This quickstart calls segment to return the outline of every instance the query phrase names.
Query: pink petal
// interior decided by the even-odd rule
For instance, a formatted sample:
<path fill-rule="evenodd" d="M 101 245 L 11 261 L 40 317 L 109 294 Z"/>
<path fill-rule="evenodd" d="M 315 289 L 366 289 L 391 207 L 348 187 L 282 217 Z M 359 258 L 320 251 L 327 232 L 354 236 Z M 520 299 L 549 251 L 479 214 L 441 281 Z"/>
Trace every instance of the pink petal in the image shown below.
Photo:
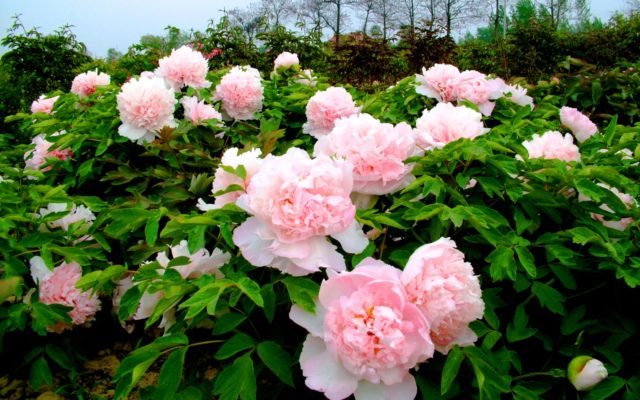
<path fill-rule="evenodd" d="M 362 230 L 362 228 L 355 219 L 345 230 L 339 233 L 330 235 L 339 242 L 343 250 L 352 254 L 357 254 L 362 252 L 367 246 L 369 242 Z"/>
<path fill-rule="evenodd" d="M 293 305 L 290 311 L 289 316 L 292 321 L 309 331 L 312 336 L 322 337 L 324 333 L 323 323 L 324 323 L 324 310 L 316 300 L 316 314 L 309 313 L 297 305 Z"/>
<path fill-rule="evenodd" d="M 329 353 L 323 340 L 310 335 L 308 335 L 304 343 L 300 359 L 300 363 L 303 373 L 306 378 L 305 384 L 311 389 L 323 392 L 328 399 L 333 400 L 338 400 L 346 398 L 356 391 L 358 387 L 358 379 L 350 373 L 338 362 L 334 356 Z"/>
<path fill-rule="evenodd" d="M 240 249 L 244 258 L 248 260 L 253 266 L 267 266 L 273 261 L 274 256 L 268 248 L 272 241 L 267 238 L 262 237 L 267 229 L 256 217 L 251 217 L 235 229 L 233 233 L 233 241 Z"/>
<path fill-rule="evenodd" d="M 398 400 L 411 400 L 415 398 L 417 394 L 417 386 L 414 378 L 411 374 L 407 374 L 402 382 L 392 385 L 374 384 L 364 380 L 359 382 L 358 388 L 354 394 L 356 400 L 385 400 L 389 399 Z"/>

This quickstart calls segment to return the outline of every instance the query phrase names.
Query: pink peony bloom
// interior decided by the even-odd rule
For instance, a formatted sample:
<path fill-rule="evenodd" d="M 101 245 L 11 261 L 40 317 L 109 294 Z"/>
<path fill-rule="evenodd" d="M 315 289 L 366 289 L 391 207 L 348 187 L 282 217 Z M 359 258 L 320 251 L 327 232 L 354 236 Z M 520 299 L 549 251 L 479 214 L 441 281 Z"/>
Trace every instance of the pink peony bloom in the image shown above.
<path fill-rule="evenodd" d="M 447 64 L 436 64 L 427 70 L 422 68 L 422 75 L 416 75 L 416 80 L 419 85 L 416 89 L 417 93 L 433 98 L 440 102 L 449 102 L 457 100 L 456 90 L 460 76 L 460 72 L 457 67 Z"/>
<path fill-rule="evenodd" d="M 456 243 L 448 238 L 442 238 L 435 242 L 421 246 L 410 257 L 401 275 L 401 280 L 404 285 L 410 301 L 417 305 L 431 325 L 431 337 L 438 351 L 445 354 L 455 345 L 466 346 L 474 343 L 478 338 L 468 326 L 470 322 L 482 318 L 484 311 L 484 303 L 482 299 L 479 281 L 470 263 L 464 261 L 464 254 L 456 249 Z"/>
<path fill-rule="evenodd" d="M 40 112 L 48 114 L 51 114 L 54 104 L 58 100 L 59 96 L 55 96 L 50 98 L 46 98 L 42 94 L 38 99 L 32 102 L 31 107 L 31 112 L 34 113 Z"/>
<path fill-rule="evenodd" d="M 488 132 L 490 130 L 484 127 L 481 114 L 467 107 L 461 106 L 454 106 L 449 103 L 439 103 L 430 110 L 424 110 L 422 116 L 416 121 L 416 141 L 419 146 L 425 149 L 441 148 L 451 142 L 462 138 L 473 139 Z"/>
<path fill-rule="evenodd" d="M 45 139 L 44 140 L 44 135 L 40 134 L 32 139 L 32 144 L 35 144 L 35 148 L 26 152 L 24 155 L 26 169 L 37 170 L 46 162 L 46 158 L 56 158 L 60 160 L 65 160 L 73 156 L 73 151 L 70 149 L 57 149 L 49 151 L 49 149 L 53 144 Z M 51 165 L 41 170 L 44 172 L 51 170 Z"/>
<path fill-rule="evenodd" d="M 39 286 L 39 301 L 45 304 L 59 304 L 73 308 L 68 313 L 74 325 L 81 325 L 86 324 L 92 321 L 96 312 L 100 309 L 100 302 L 97 296 L 89 291 L 84 292 L 74 286 L 81 277 L 82 271 L 79 265 L 75 262 L 69 263 L 64 262 L 52 271 L 48 270 L 41 257 L 35 256 L 30 261 L 32 276 Z M 54 325 L 47 328 L 49 331 L 59 333 L 72 327 L 67 324 L 59 322 Z"/>
<path fill-rule="evenodd" d="M 417 393 L 416 383 L 409 370 L 433 356 L 434 346 L 429 335 L 429 323 L 416 305 L 409 301 L 399 280 L 400 270 L 368 257 L 353 272 L 329 273 L 329 279 L 322 282 L 315 314 L 310 314 L 295 304 L 291 309 L 289 318 L 309 331 L 300 356 L 300 362 L 306 385 L 313 390 L 320 391 L 329 399 L 344 399 L 353 394 L 356 399 L 380 399 L 409 400 L 414 399 Z"/>
<path fill-rule="evenodd" d="M 155 133 L 166 126 L 173 127 L 175 123 L 173 115 L 176 101 L 174 90 L 166 87 L 162 79 L 155 77 L 142 77 L 138 79 L 133 78 L 122 86 L 122 90 L 117 96 L 117 107 L 123 124 L 118 129 L 119 134 L 139 143 L 150 142 L 155 139 Z"/>
<path fill-rule="evenodd" d="M 274 62 L 274 71 L 277 71 L 279 69 L 288 69 L 299 65 L 298 55 L 294 53 L 287 52 L 283 52 L 277 56 Z"/>
<path fill-rule="evenodd" d="M 293 275 L 305 275 L 324 267 L 343 271 L 345 267 L 344 259 L 328 241 L 325 236 L 331 236 L 340 242 L 344 250 L 351 253 L 361 252 L 369 243 L 355 220 L 355 207 L 349 197 L 353 185 L 352 166 L 345 161 L 332 159 L 323 155 L 312 160 L 305 151 L 292 147 L 284 156 L 275 157 L 270 155 L 265 158 L 260 170 L 252 177 L 246 193 L 241 195 L 236 204 L 253 215 L 234 231 L 233 240 L 247 260 L 255 266 L 271 266 Z"/>
<path fill-rule="evenodd" d="M 248 120 L 255 119 L 255 113 L 259 112 L 262 108 L 263 96 L 263 88 L 261 82 L 259 71 L 249 66 L 240 67 L 236 65 L 222 78 L 216 89 L 213 99 L 222 101 L 222 110 L 230 117 L 237 120 Z"/>
<path fill-rule="evenodd" d="M 564 136 L 559 132 L 555 131 L 548 131 L 541 135 L 534 134 L 531 140 L 522 143 L 527 150 L 529 158 L 535 158 L 556 159 L 566 161 L 580 161 L 580 155 L 579 148 L 573 142 L 573 138 L 569 133 Z"/>
<path fill-rule="evenodd" d="M 207 88 L 212 84 L 205 79 L 208 71 L 208 65 L 207 61 L 201 53 L 192 49 L 187 46 L 183 46 L 178 49 L 174 49 L 170 56 L 159 59 L 159 67 L 154 71 L 156 76 L 163 78 L 173 89 L 177 91 L 186 86 L 190 86 L 194 88 Z"/>
<path fill-rule="evenodd" d="M 303 126 L 304 133 L 309 134 L 314 137 L 318 138 L 329 133 L 333 128 L 336 120 L 343 117 L 347 117 L 359 113 L 359 109 L 354 102 L 350 94 L 344 88 L 338 87 L 331 87 L 326 90 L 317 92 L 310 99 L 306 107 L 306 115 L 307 121 Z"/>
<path fill-rule="evenodd" d="M 589 356 L 578 356 L 571 360 L 568 367 L 568 377 L 573 386 L 579 391 L 589 391 L 600 382 L 608 377 L 608 371 L 602 362 Z"/>
<path fill-rule="evenodd" d="M 171 267 L 179 272 L 183 279 L 193 279 L 205 274 L 212 274 L 219 278 L 225 277 L 218 269 L 230 260 L 230 255 L 216 248 L 211 254 L 204 248 L 197 250 L 192 254 L 188 249 L 188 241 L 182 240 L 177 246 L 173 246 L 169 249 L 171 253 L 172 259 L 184 256 L 191 260 L 188 264 Z M 165 252 L 157 253 L 157 260 L 162 267 L 168 268 L 170 260 Z"/>
<path fill-rule="evenodd" d="M 510 101 L 521 106 L 528 106 L 533 109 L 533 98 L 527 95 L 527 89 L 519 85 L 508 85 L 505 89 L 505 93 L 510 93 L 510 97 L 507 97 Z"/>
<path fill-rule="evenodd" d="M 227 204 L 234 203 L 246 190 L 252 178 L 258 171 L 261 167 L 264 160 L 260 158 L 261 152 L 258 148 L 238 155 L 238 148 L 229 148 L 223 155 L 220 161 L 220 165 L 236 168 L 241 165 L 245 167 L 246 175 L 244 180 L 240 177 L 225 170 L 219 167 L 216 171 L 212 187 L 212 194 L 223 191 L 233 184 L 239 186 L 242 190 L 233 191 L 216 196 L 215 205 L 209 205 L 203 202 L 199 202 L 198 207 L 203 211 L 220 208 Z"/>
<path fill-rule="evenodd" d="M 337 120 L 333 129 L 330 133 L 319 138 L 314 149 L 314 155 L 323 154 L 332 157 L 344 158 L 354 166 L 354 192 L 379 195 L 391 193 L 405 187 L 414 177 L 410 174 L 413 166 L 405 164 L 404 160 L 411 156 L 415 150 L 415 141 L 411 127 L 404 122 L 394 126 L 388 123 L 382 123 L 368 114 L 357 114 Z"/>
<path fill-rule="evenodd" d="M 98 86 L 105 86 L 110 84 L 110 76 L 105 73 L 99 73 L 97 71 L 90 71 L 77 75 L 72 82 L 71 91 L 81 97 L 86 97 L 94 93 Z"/>
<path fill-rule="evenodd" d="M 596 133 L 598 129 L 596 125 L 586 116 L 575 108 L 567 107 L 565 106 L 560 109 L 560 116 L 561 124 L 571 130 L 579 143 L 581 143 L 585 141 Z"/>
<path fill-rule="evenodd" d="M 495 105 L 493 102 L 489 101 L 492 94 L 492 89 L 487 80 L 485 75 L 477 71 L 471 70 L 460 73 L 455 90 L 455 96 L 458 101 L 463 100 L 467 100 L 477 105 L 482 114 L 486 115 L 490 115 Z"/>
<path fill-rule="evenodd" d="M 205 104 L 204 100 L 198 101 L 197 97 L 193 96 L 191 97 L 183 97 L 180 101 L 184 108 L 184 116 L 191 121 L 194 125 L 198 125 L 202 121 L 212 119 L 222 120 L 222 115 L 209 104 Z"/>
<path fill-rule="evenodd" d="M 92 211 L 83 205 L 77 206 L 72 203 L 70 209 L 68 203 L 49 203 L 46 208 L 41 208 L 39 211 L 39 215 L 43 217 L 51 213 L 68 212 L 66 215 L 56 220 L 48 222 L 49 228 L 60 228 L 67 232 L 70 225 L 80 221 L 84 221 L 83 226 L 87 228 L 91 225 L 96 218 Z"/>
<path fill-rule="evenodd" d="M 616 230 L 623 231 L 627 228 L 627 226 L 633 222 L 633 218 L 629 217 L 625 217 L 615 221 L 605 220 L 603 215 L 595 213 L 591 213 L 592 218 L 600 222 L 605 226 Z M 615 194 L 625 205 L 628 208 L 636 207 L 638 202 L 631 196 L 618 190 L 617 188 L 609 186 L 603 183 L 597 183 L 597 185 L 606 189 Z M 613 213 L 613 210 L 606 204 L 602 204 L 599 208 L 605 211 Z M 592 199 L 586 195 L 580 194 L 578 198 L 581 201 L 591 201 Z"/>

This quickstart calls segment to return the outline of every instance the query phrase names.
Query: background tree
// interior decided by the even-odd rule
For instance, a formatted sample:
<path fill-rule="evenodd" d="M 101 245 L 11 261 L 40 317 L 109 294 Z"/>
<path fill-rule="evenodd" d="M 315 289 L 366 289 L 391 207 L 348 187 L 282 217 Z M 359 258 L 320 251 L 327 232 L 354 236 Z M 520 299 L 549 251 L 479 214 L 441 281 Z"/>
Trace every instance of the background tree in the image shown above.
<path fill-rule="evenodd" d="M 392 30 L 397 29 L 398 23 L 399 10 L 398 3 L 392 0 L 374 0 L 374 7 L 372 11 L 374 20 L 380 25 L 381 34 L 384 41 L 386 42 L 389 37 Z"/>
<path fill-rule="evenodd" d="M 268 23 L 271 28 L 283 25 L 295 14 L 295 8 L 293 0 L 261 0 L 261 7 Z"/>
<path fill-rule="evenodd" d="M 298 22 L 297 25 L 301 28 L 303 32 L 319 32 L 324 28 L 323 10 L 326 6 L 323 0 L 299 0 L 295 6 L 297 11 L 296 16 Z"/>
<path fill-rule="evenodd" d="M 352 0 L 323 0 L 323 1 L 327 7 L 323 9 L 321 15 L 326 25 L 333 33 L 335 38 L 335 42 L 334 44 L 337 49 L 340 45 L 340 35 L 341 35 L 348 17 L 347 8 L 353 4 Z"/>

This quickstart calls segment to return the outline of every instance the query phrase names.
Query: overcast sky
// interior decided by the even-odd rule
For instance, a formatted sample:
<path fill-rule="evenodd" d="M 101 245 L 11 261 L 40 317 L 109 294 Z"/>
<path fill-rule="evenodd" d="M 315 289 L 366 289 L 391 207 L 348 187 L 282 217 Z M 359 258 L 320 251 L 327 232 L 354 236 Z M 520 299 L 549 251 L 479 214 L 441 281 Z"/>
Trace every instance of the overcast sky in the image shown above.
<path fill-rule="evenodd" d="M 114 48 L 123 52 L 131 45 L 138 42 L 141 36 L 147 34 L 163 35 L 165 26 L 171 25 L 183 29 L 204 30 L 211 19 L 217 20 L 222 14 L 221 9 L 245 8 L 253 0 L 64 0 L 0 0 L 0 37 L 4 37 L 12 21 L 11 17 L 16 14 L 21 14 L 21 19 L 26 28 L 39 27 L 40 32 L 48 33 L 65 24 L 73 25 L 72 30 L 80 41 L 85 43 L 90 53 L 95 56 L 105 56 L 108 48 Z M 625 8 L 626 0 L 591 0 L 592 14 L 606 22 L 616 10 L 621 11 Z M 510 5 L 516 0 L 509 0 Z"/>

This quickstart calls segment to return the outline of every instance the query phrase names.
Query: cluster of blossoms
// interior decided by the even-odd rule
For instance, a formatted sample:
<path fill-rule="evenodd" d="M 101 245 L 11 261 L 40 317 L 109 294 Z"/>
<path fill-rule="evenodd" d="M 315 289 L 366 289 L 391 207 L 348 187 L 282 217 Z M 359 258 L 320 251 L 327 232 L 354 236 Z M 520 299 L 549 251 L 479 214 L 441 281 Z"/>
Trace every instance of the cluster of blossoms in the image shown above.
<path fill-rule="evenodd" d="M 629 217 L 625 217 L 618 220 L 607 220 L 603 215 L 596 213 L 591 213 L 592 218 L 600 222 L 605 226 L 616 230 L 623 231 L 627 228 L 627 226 L 633 222 L 633 218 Z M 636 200 L 630 195 L 622 192 L 615 187 L 611 187 L 603 183 L 597 183 L 598 186 L 610 191 L 625 205 L 627 209 L 630 209 L 637 206 Z M 599 208 L 605 211 L 613 214 L 613 211 L 608 204 L 603 204 Z M 586 195 L 580 194 L 578 198 L 581 201 L 591 201 L 592 199 Z"/>
<path fill-rule="evenodd" d="M 218 48 L 213 49 L 208 53 L 205 52 L 203 43 L 197 43 L 196 45 L 195 43 L 195 48 L 201 53 L 206 60 L 209 60 L 221 54 L 222 54 L 222 49 Z M 194 48 L 194 44 L 188 44 L 187 46 L 191 48 Z"/>
<path fill-rule="evenodd" d="M 105 73 L 99 73 L 97 71 L 90 71 L 77 75 L 72 82 L 71 92 L 81 97 L 86 97 L 94 93 L 98 86 L 106 86 L 110 84 L 110 76 Z"/>
<path fill-rule="evenodd" d="M 464 261 L 464 256 L 450 239 L 442 238 L 435 242 L 422 246 L 414 252 L 403 271 L 371 258 L 365 259 L 353 271 L 337 273 L 330 271 L 328 280 L 322 281 L 314 315 L 294 304 L 289 318 L 309 331 L 300 356 L 300 364 L 308 387 L 324 393 L 326 397 L 333 400 L 344 399 L 353 394 L 356 399 L 414 399 L 417 393 L 416 382 L 408 370 L 432 357 L 435 350 L 446 354 L 453 345 L 472 345 L 478 337 L 468 328 L 469 323 L 483 317 L 484 309 L 479 282 L 470 264 Z"/>
<path fill-rule="evenodd" d="M 67 313 L 72 321 L 73 325 L 85 325 L 91 322 L 94 318 L 95 314 L 100 308 L 100 302 L 96 294 L 89 291 L 82 291 L 75 286 L 77 282 L 81 277 L 82 271 L 79 265 L 75 262 L 67 263 L 64 262 L 56 267 L 52 271 L 47 268 L 42 258 L 38 256 L 31 258 L 30 263 L 31 274 L 34 281 L 39 286 L 39 301 L 45 304 L 59 304 L 73 308 Z M 70 325 L 63 322 L 59 322 L 54 325 L 47 327 L 49 331 L 61 333 L 66 329 L 71 329 Z"/>
<path fill-rule="evenodd" d="M 474 103 L 484 115 L 490 115 L 495 105 L 493 101 L 509 93 L 511 101 L 520 105 L 533 105 L 531 97 L 526 95 L 526 89 L 518 85 L 512 86 L 507 84 L 501 79 L 487 79 L 486 75 L 474 70 L 460 72 L 457 67 L 447 64 L 436 64 L 429 69 L 423 68 L 423 74 L 416 74 L 417 87 L 415 92 L 445 103 L 464 100 Z"/>
<path fill-rule="evenodd" d="M 52 143 L 46 140 L 43 134 L 35 136 L 32 140 L 32 144 L 35 145 L 34 149 L 27 151 L 24 155 L 26 168 L 32 170 L 39 170 L 42 165 L 45 164 L 47 158 L 56 158 L 60 160 L 65 160 L 70 158 L 73 156 L 73 152 L 70 148 L 62 149 L 49 150 L 52 145 Z M 41 170 L 45 172 L 52 169 L 51 165 Z"/>

